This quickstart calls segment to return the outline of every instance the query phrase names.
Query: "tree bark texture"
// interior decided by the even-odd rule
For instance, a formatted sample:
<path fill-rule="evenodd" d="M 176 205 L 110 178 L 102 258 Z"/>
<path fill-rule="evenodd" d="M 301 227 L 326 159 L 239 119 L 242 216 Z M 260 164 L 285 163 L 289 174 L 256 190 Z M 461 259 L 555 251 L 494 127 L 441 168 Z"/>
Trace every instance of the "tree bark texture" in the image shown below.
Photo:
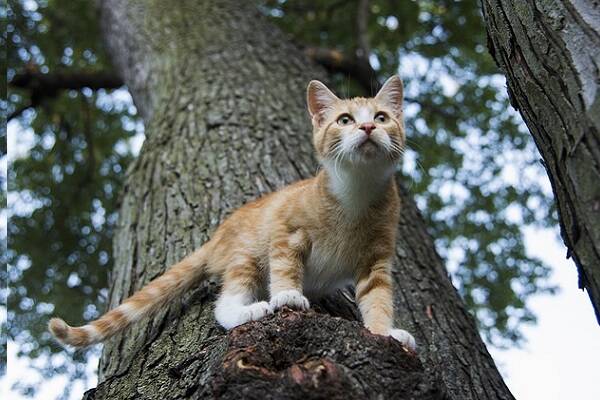
<path fill-rule="evenodd" d="M 233 210 L 253 198 L 315 173 L 317 166 L 311 142 L 311 127 L 305 104 L 305 88 L 310 79 L 324 78 L 324 72 L 313 64 L 249 2 L 180 1 L 176 2 L 107 0 L 100 4 L 106 43 L 145 120 L 147 138 L 140 155 L 128 173 L 115 243 L 115 268 L 111 277 L 110 308 L 116 305 L 209 238 L 216 227 Z M 387 338 L 370 335 L 356 320 L 355 305 L 343 293 L 320 307 L 347 318 L 334 317 L 325 313 L 285 311 L 267 319 L 239 327 L 228 333 L 216 325 L 212 314 L 217 285 L 208 282 L 175 304 L 166 304 L 161 312 L 106 343 L 101 361 L 99 386 L 86 394 L 87 399 L 274 398 L 513 399 L 477 332 L 473 318 L 466 312 L 412 200 L 404 192 L 395 270 L 397 325 L 413 333 L 419 346 L 417 357 Z"/>
<path fill-rule="evenodd" d="M 484 17 L 487 25 L 489 51 L 506 75 L 511 104 L 520 111 L 543 158 L 558 206 L 562 238 L 569 249 L 567 254 L 575 260 L 579 274 L 579 287 L 587 290 L 600 324 L 600 4 L 596 1 L 543 0 L 539 1 L 525 1 L 483 0 Z"/>

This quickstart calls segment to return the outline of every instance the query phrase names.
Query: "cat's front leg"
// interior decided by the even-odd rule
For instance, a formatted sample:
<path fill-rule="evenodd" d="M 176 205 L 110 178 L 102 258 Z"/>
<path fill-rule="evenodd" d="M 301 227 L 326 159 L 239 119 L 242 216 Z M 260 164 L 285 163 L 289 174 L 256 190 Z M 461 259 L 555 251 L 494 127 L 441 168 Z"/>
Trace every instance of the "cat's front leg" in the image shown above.
<path fill-rule="evenodd" d="M 290 233 L 283 229 L 281 229 L 272 242 L 269 257 L 270 279 L 270 304 L 272 308 L 276 310 L 286 306 L 296 309 L 305 310 L 310 307 L 308 300 L 302 293 L 302 289 L 304 268 L 303 262 L 304 254 L 308 247 L 308 236 L 300 229 Z"/>
<path fill-rule="evenodd" d="M 416 350 L 416 344 L 412 335 L 406 331 L 401 329 L 395 329 L 393 326 L 393 291 L 391 273 L 391 260 L 386 259 L 378 261 L 359 275 L 356 285 L 356 298 L 365 326 L 373 333 L 382 335 L 391 336 L 400 342 L 408 348 L 412 350 Z"/>

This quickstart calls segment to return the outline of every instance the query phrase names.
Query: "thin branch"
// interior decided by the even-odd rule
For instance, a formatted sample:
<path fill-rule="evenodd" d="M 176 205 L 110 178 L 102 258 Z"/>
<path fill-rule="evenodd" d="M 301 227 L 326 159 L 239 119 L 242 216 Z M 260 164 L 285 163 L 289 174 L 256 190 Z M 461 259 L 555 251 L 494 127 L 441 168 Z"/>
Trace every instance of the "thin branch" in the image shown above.
<path fill-rule="evenodd" d="M 364 90 L 368 94 L 374 94 L 379 88 L 379 83 L 376 78 L 376 73 L 369 63 L 367 59 L 354 56 L 347 56 L 338 50 L 318 47 L 309 47 L 305 49 L 305 54 L 315 62 L 323 66 L 331 72 L 338 72 L 346 74 L 353 78 Z"/>
<path fill-rule="evenodd" d="M 19 116 L 26 110 L 34 106 L 33 104 L 29 103 L 24 105 L 23 105 L 14 110 L 13 112 L 8 115 L 7 119 L 7 123 L 13 119 Z"/>
<path fill-rule="evenodd" d="M 10 86 L 35 91 L 43 95 L 52 96 L 61 90 L 78 90 L 87 87 L 93 90 L 104 88 L 109 89 L 114 89 L 124 85 L 123 80 L 113 72 L 109 71 L 82 71 L 45 73 L 27 71 L 27 72 L 17 74 L 9 83 Z"/>
<path fill-rule="evenodd" d="M 123 80 L 113 72 L 101 71 L 94 72 L 86 71 L 58 72 L 45 74 L 35 71 L 26 71 L 16 75 L 9 83 L 10 87 L 28 90 L 30 97 L 30 103 L 17 109 L 8 116 L 8 121 L 20 115 L 25 109 L 39 105 L 43 99 L 56 97 L 62 90 L 80 90 L 87 87 L 93 90 L 103 89 L 114 89 L 123 86 Z"/>
<path fill-rule="evenodd" d="M 369 6 L 369 0 L 360 0 L 357 9 L 357 40 L 358 46 L 357 53 L 357 57 L 367 59 L 367 61 L 371 52 L 369 40 L 368 35 L 368 28 Z"/>
<path fill-rule="evenodd" d="M 307 56 L 315 62 L 321 65 L 331 72 L 347 74 L 359 84 L 367 94 L 373 95 L 379 90 L 380 85 L 376 77 L 376 72 L 366 60 L 355 57 L 349 57 L 338 50 L 325 48 L 307 47 L 304 51 Z M 405 96 L 404 101 L 407 103 L 414 103 L 419 104 L 422 108 L 441 115 L 448 118 L 453 118 L 455 114 L 432 103 L 425 101 L 421 101 L 415 98 Z"/>

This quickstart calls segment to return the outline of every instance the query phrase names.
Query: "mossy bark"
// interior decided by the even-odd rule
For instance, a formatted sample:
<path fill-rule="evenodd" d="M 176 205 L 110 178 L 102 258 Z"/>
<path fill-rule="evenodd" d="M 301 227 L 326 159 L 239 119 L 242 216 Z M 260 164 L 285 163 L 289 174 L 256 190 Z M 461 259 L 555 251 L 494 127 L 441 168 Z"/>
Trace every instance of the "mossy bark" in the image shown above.
<path fill-rule="evenodd" d="M 312 148 L 310 123 L 305 107 L 305 89 L 309 79 L 326 78 L 323 71 L 312 65 L 284 34 L 268 23 L 251 2 L 180 1 L 176 2 L 107 0 L 100 4 L 106 43 L 145 120 L 147 138 L 140 155 L 128 174 L 115 244 L 115 269 L 111 277 L 110 307 L 117 304 L 209 238 L 217 225 L 235 208 L 256 197 L 313 174 L 317 167 Z M 346 318 L 333 317 L 325 313 L 302 313 L 288 312 L 226 332 L 215 324 L 212 311 L 216 288 L 208 283 L 175 304 L 167 304 L 161 312 L 106 343 L 100 365 L 101 383 L 85 395 L 87 399 L 272 398 L 512 399 L 446 272 L 412 200 L 404 192 L 395 271 L 397 325 L 413 333 L 419 346 L 418 355 L 410 354 L 389 339 L 368 334 L 356 320 L 355 305 L 342 294 L 321 304 L 320 308 Z"/>
<path fill-rule="evenodd" d="M 511 2 L 498 0 L 483 0 L 484 17 L 487 26 L 489 50 L 506 76 L 511 104 L 521 113 L 543 158 L 543 163 L 548 173 L 559 210 L 561 234 L 568 249 L 567 257 L 572 257 L 578 269 L 579 287 L 587 290 L 600 324 L 600 7 L 597 2 L 548 0 Z"/>

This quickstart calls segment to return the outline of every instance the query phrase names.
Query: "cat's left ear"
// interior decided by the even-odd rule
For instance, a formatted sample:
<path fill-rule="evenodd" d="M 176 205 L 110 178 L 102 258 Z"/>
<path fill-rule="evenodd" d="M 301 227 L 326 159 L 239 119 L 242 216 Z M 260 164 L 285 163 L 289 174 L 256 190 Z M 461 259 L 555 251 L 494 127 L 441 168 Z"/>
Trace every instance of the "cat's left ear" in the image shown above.
<path fill-rule="evenodd" d="M 403 94 L 403 85 L 401 79 L 396 75 L 392 75 L 384 84 L 375 97 L 376 100 L 381 103 L 384 104 L 392 109 L 394 113 L 396 118 L 402 118 Z"/>
<path fill-rule="evenodd" d="M 321 81 L 314 80 L 309 83 L 307 90 L 307 101 L 308 109 L 314 124 L 318 126 L 324 119 L 324 115 L 328 110 L 332 109 L 335 103 L 339 98 L 325 86 Z"/>

